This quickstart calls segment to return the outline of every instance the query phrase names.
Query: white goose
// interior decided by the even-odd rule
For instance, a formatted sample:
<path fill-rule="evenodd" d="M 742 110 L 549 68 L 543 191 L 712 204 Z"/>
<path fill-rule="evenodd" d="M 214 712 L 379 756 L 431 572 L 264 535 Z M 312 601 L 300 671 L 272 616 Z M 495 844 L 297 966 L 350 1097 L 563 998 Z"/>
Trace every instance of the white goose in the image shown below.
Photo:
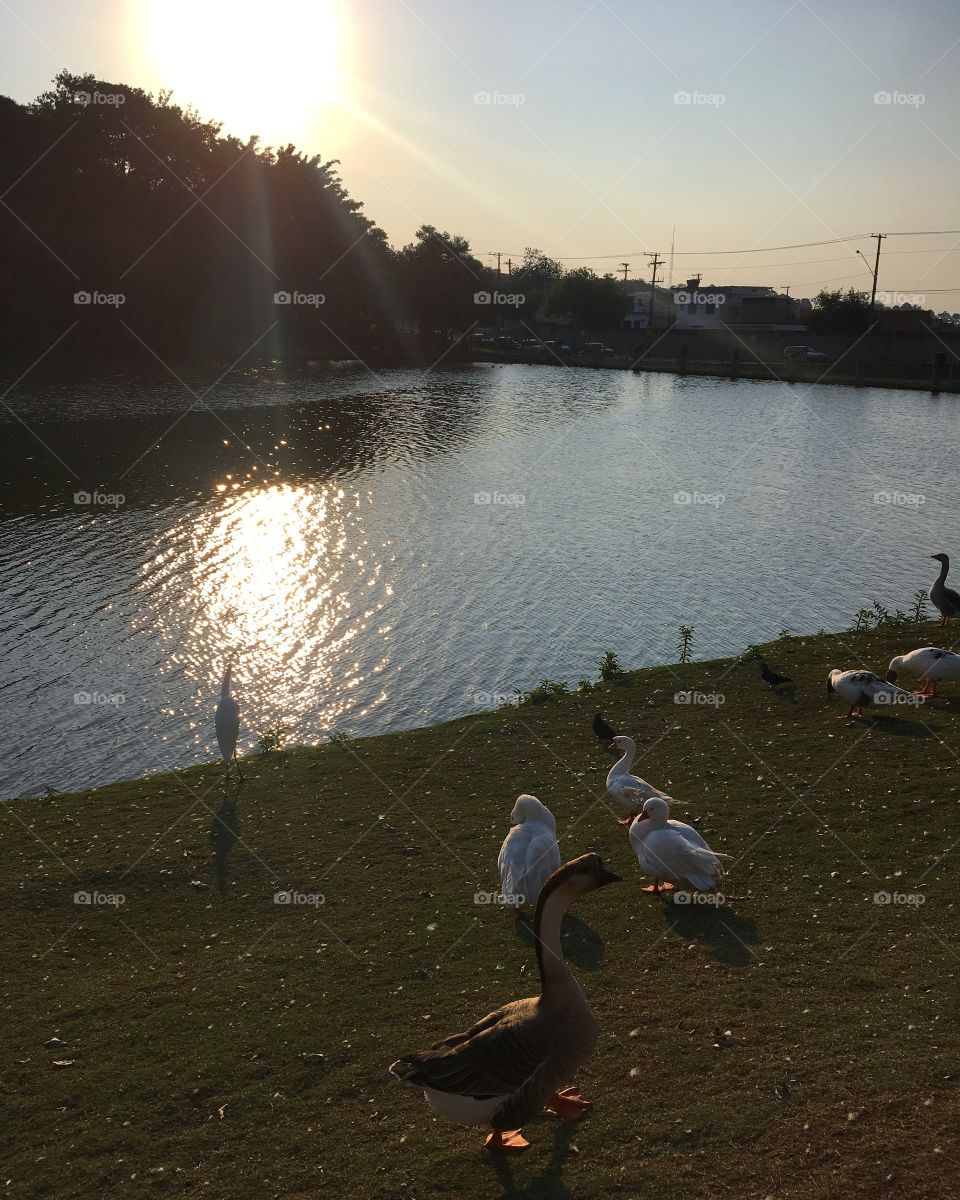
<path fill-rule="evenodd" d="M 632 823 L 629 833 L 630 840 L 643 872 L 654 877 L 654 885 L 643 888 L 644 892 L 660 893 L 662 880 L 665 891 L 681 885 L 702 892 L 716 891 L 718 878 L 724 873 L 720 860 L 731 856 L 713 852 L 703 837 L 691 826 L 669 818 L 669 804 L 663 797 L 655 796 L 645 801 L 641 812 Z"/>
<path fill-rule="evenodd" d="M 555 820 L 550 810 L 533 795 L 523 794 L 518 797 L 510 816 L 511 828 L 501 847 L 497 863 L 504 896 L 520 898 L 515 903 L 536 905 L 542 887 L 547 879 L 561 864 Z"/>
<path fill-rule="evenodd" d="M 222 758 L 226 765 L 226 772 L 228 779 L 231 763 L 235 762 L 239 778 L 243 780 L 243 775 L 236 757 L 236 750 L 239 733 L 239 706 L 231 691 L 232 666 L 227 665 L 221 685 L 221 696 L 215 711 L 215 728 L 218 745 Z"/>
<path fill-rule="evenodd" d="M 828 696 L 833 693 L 837 694 L 850 705 L 847 714 L 840 714 L 838 719 L 846 719 L 856 716 L 863 716 L 863 707 L 868 706 L 885 707 L 909 703 L 914 700 L 910 693 L 868 671 L 857 670 L 845 671 L 834 669 L 829 674 L 826 686 Z"/>
<path fill-rule="evenodd" d="M 915 650 L 905 655 L 893 658 L 890 662 L 886 677 L 887 682 L 895 683 L 900 673 L 919 677 L 923 685 L 920 691 L 914 694 L 932 698 L 936 696 L 936 683 L 951 681 L 960 679 L 960 655 L 937 647 L 930 646 Z"/>
<path fill-rule="evenodd" d="M 645 800 L 654 796 L 670 799 L 666 794 L 643 779 L 629 772 L 636 754 L 636 744 L 629 736 L 621 735 L 613 738 L 610 744 L 610 749 L 618 749 L 622 751 L 622 756 L 611 768 L 606 779 L 606 791 L 629 815 L 625 818 L 619 819 L 619 824 L 630 824 L 638 814 Z"/>

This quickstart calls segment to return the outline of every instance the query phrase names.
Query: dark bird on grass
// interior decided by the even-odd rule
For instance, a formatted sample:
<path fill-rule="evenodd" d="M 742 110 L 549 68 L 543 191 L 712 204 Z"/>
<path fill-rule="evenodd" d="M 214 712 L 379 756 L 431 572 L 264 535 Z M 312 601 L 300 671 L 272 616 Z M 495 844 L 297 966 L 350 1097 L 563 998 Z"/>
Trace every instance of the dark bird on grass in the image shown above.
<path fill-rule="evenodd" d="M 772 670 L 765 661 L 761 660 L 761 676 L 764 681 L 769 684 L 771 688 L 787 683 L 792 683 L 792 678 L 781 675 Z"/>
<path fill-rule="evenodd" d="M 595 734 L 600 741 L 607 745 L 618 735 L 616 730 L 604 719 L 601 711 L 598 711 L 594 718 L 592 727 Z"/>
<path fill-rule="evenodd" d="M 940 573 L 929 589 L 929 597 L 931 602 L 941 615 L 939 626 L 943 627 L 947 625 L 951 617 L 960 616 L 960 594 L 946 586 L 946 580 L 950 564 L 949 556 L 944 553 L 938 553 L 930 556 L 941 563 Z"/>

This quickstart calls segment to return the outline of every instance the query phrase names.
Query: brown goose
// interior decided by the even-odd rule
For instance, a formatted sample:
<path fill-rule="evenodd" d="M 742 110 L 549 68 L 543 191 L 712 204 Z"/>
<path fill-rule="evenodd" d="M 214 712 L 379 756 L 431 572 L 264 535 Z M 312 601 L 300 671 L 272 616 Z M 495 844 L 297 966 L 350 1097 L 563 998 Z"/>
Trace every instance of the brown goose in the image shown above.
<path fill-rule="evenodd" d="M 589 1108 L 576 1087 L 561 1087 L 593 1051 L 599 1029 L 581 989 L 563 961 L 560 933 L 564 913 L 579 897 L 622 878 L 604 868 L 600 855 L 589 852 L 559 867 L 542 886 L 533 924 L 541 983 L 541 995 L 512 1002 L 492 1012 L 465 1032 L 435 1043 L 430 1050 L 399 1059 L 388 1070 L 405 1085 L 422 1091 L 432 1110 L 462 1124 L 493 1128 L 484 1145 L 491 1149 L 525 1150 L 529 1144 L 519 1131 L 524 1123 L 546 1109 L 565 1121 L 576 1120 Z"/>
<path fill-rule="evenodd" d="M 946 587 L 946 580 L 950 564 L 949 556 L 944 553 L 940 553 L 930 556 L 941 563 L 940 573 L 930 588 L 928 595 L 935 608 L 940 612 L 941 616 L 939 624 L 942 627 L 947 625 L 951 617 L 960 615 L 960 595 L 955 591 Z"/>

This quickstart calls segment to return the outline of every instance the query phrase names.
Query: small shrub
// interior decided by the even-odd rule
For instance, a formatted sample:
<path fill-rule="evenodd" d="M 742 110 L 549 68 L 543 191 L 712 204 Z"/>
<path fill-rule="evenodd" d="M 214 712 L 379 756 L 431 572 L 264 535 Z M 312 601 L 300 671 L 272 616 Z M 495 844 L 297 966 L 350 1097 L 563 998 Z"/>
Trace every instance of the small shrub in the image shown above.
<path fill-rule="evenodd" d="M 568 689 L 566 683 L 559 681 L 554 681 L 544 678 L 535 687 L 528 692 L 516 691 L 518 705 L 535 705 L 544 703 L 551 699 L 555 699 L 567 693 Z"/>
<path fill-rule="evenodd" d="M 601 680 L 608 682 L 618 681 L 624 678 L 625 672 L 615 652 L 609 650 L 596 662 Z"/>
<path fill-rule="evenodd" d="M 691 655 L 694 632 L 693 626 L 681 625 L 679 628 L 679 637 L 676 648 L 678 653 L 678 661 L 681 663 L 688 663 L 691 659 Z"/>
<path fill-rule="evenodd" d="M 259 733 L 257 738 L 261 753 L 266 754 L 281 749 L 287 728 L 280 720 L 273 725 L 268 727 Z"/>
<path fill-rule="evenodd" d="M 925 622 L 929 619 L 927 609 L 927 594 L 925 590 L 921 589 L 914 593 L 913 600 L 913 605 L 910 616 L 913 623 L 920 624 Z"/>

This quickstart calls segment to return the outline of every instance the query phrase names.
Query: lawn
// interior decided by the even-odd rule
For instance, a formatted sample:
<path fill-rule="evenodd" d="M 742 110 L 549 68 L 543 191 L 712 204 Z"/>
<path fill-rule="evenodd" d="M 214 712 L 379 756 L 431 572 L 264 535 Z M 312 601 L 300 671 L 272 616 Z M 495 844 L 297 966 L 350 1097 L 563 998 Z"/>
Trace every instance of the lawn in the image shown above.
<path fill-rule="evenodd" d="M 507 709 L 417 731 L 251 757 L 238 795 L 212 765 L 78 793 L 3 804 L 4 1196 L 9 1197 L 201 1196 L 215 1198 L 578 1197 L 734 1198 L 953 1197 L 960 1193 L 957 884 L 955 844 L 960 836 L 960 693 L 887 716 L 840 722 L 841 703 L 824 692 L 828 668 L 865 665 L 882 673 L 891 655 L 938 640 L 941 630 L 922 628 L 782 640 L 767 648 L 772 665 L 795 681 L 778 696 L 759 680 L 757 664 L 719 661 L 649 669 L 539 705 Z M 519 792 L 534 792 L 556 815 L 564 859 L 596 848 L 625 881 L 587 897 L 567 917 L 566 950 L 602 1028 L 597 1051 L 576 1081 L 595 1107 L 575 1126 L 544 1118 L 525 1127 L 532 1149 L 506 1158 L 481 1152 L 482 1132 L 442 1122 L 386 1073 L 398 1054 L 421 1048 L 539 986 L 528 926 L 500 907 L 475 903 L 475 893 L 497 891 L 496 856 Z M 643 878 L 603 788 L 612 757 L 590 732 L 595 708 L 638 741 L 637 771 L 677 798 L 672 815 L 695 823 L 712 846 L 734 857 L 721 906 L 683 905 L 642 894 Z M 292 890 L 302 903 L 274 903 L 275 892 Z M 76 893 L 96 893 L 101 904 L 75 904 Z M 676 692 L 695 692 L 701 702 L 675 703 Z"/>

